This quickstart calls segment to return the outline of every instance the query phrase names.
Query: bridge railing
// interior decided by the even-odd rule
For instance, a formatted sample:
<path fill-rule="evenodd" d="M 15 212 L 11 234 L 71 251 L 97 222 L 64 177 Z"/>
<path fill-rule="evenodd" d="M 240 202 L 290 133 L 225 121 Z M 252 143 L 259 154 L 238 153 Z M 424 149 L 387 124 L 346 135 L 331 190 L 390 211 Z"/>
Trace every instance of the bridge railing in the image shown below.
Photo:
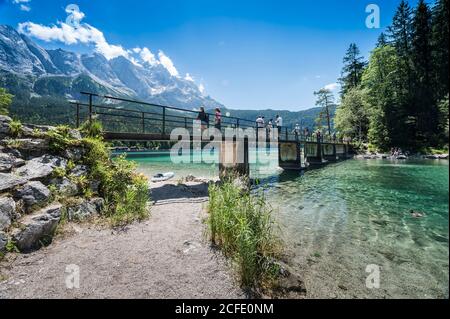
<path fill-rule="evenodd" d="M 134 133 L 151 134 L 170 135 L 171 131 L 176 128 L 186 128 L 192 135 L 194 123 L 198 115 L 198 111 L 189 110 L 168 106 L 116 97 L 85 92 L 80 92 L 88 98 L 88 103 L 78 102 L 71 102 L 76 108 L 76 126 L 79 127 L 81 123 L 94 118 L 101 122 L 105 131 L 117 133 Z M 255 121 L 225 115 L 221 115 L 221 127 L 222 131 L 227 127 L 244 129 L 249 128 L 255 128 L 260 134 L 262 130 L 269 133 L 266 128 L 257 128 Z M 314 135 L 306 135 L 301 132 L 297 132 L 291 128 L 283 126 L 279 132 L 279 139 L 283 141 L 292 141 L 318 143 L 319 139 Z M 215 114 L 207 113 L 209 118 L 205 126 L 214 128 Z M 340 142 L 328 136 L 324 136 L 320 138 L 321 143 L 333 143 Z M 97 99 L 103 99 L 107 101 L 101 104 L 95 103 Z M 272 130 L 277 130 L 277 128 L 272 128 Z"/>

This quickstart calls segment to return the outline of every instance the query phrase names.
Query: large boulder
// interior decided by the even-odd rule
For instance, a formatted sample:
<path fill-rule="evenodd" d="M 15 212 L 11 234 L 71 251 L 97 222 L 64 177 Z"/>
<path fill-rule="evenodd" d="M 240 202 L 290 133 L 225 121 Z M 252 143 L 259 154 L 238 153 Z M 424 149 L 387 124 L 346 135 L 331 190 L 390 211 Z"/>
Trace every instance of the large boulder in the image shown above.
<path fill-rule="evenodd" d="M 12 198 L 8 197 L 0 197 L 0 231 L 5 229 L 9 227 L 11 224 L 12 220 L 14 220 L 16 216 L 16 204 L 14 200 Z"/>
<path fill-rule="evenodd" d="M 13 231 L 12 238 L 17 248 L 22 252 L 29 252 L 33 250 L 38 249 L 43 245 L 49 244 L 51 241 L 55 230 L 61 217 L 62 211 L 62 205 L 58 204 L 54 204 L 41 210 L 35 214 L 26 216 L 21 222 L 23 226 Z"/>
<path fill-rule="evenodd" d="M 2 192 L 8 190 L 17 186 L 25 184 L 27 181 L 27 179 L 23 177 L 14 175 L 9 173 L 0 173 L 0 192 Z"/>
<path fill-rule="evenodd" d="M 77 185 L 69 179 L 65 177 L 61 177 L 63 178 L 55 178 L 50 181 L 50 184 L 55 186 L 57 191 L 60 195 L 69 196 L 69 197 L 77 195 L 79 193 L 79 189 Z"/>
<path fill-rule="evenodd" d="M 15 141 L 17 145 L 16 149 L 20 151 L 20 152 L 25 158 L 29 158 L 41 156 L 49 152 L 49 142 L 47 139 L 37 138 L 26 138 L 22 139 L 16 139 Z"/>
<path fill-rule="evenodd" d="M 0 172 L 9 172 L 13 169 L 12 168 L 24 165 L 25 161 L 22 159 L 18 158 L 11 154 L 5 153 L 0 153 Z"/>
<path fill-rule="evenodd" d="M 10 125 L 9 125 L 12 120 L 10 117 L 4 115 L 0 115 L 0 137 L 4 137 L 8 135 L 10 132 Z"/>
<path fill-rule="evenodd" d="M 0 252 L 2 253 L 6 251 L 6 246 L 8 242 L 8 238 L 5 232 L 0 231 Z"/>
<path fill-rule="evenodd" d="M 59 167 L 65 169 L 67 165 L 67 160 L 57 156 L 45 155 L 28 161 L 25 165 L 21 167 L 16 170 L 16 174 L 29 180 L 44 180 L 49 178 L 55 168 Z"/>
<path fill-rule="evenodd" d="M 81 147 L 72 147 L 64 150 L 63 150 L 61 155 L 66 158 L 75 161 L 80 161 L 85 153 L 84 149 Z"/>
<path fill-rule="evenodd" d="M 77 165 L 70 171 L 70 175 L 74 176 L 75 177 L 87 176 L 87 175 L 89 171 L 88 167 L 85 165 Z"/>
<path fill-rule="evenodd" d="M 67 209 L 67 215 L 69 220 L 74 221 L 81 221 L 97 215 L 101 214 L 104 207 L 104 200 L 101 198 L 93 198 L 89 200 L 84 200 L 80 203 L 68 206 Z"/>
<path fill-rule="evenodd" d="M 31 181 L 26 184 L 14 192 L 14 197 L 22 202 L 24 207 L 27 212 L 31 211 L 35 207 L 43 206 L 50 199 L 51 193 L 49 189 L 45 185 L 38 181 Z"/>

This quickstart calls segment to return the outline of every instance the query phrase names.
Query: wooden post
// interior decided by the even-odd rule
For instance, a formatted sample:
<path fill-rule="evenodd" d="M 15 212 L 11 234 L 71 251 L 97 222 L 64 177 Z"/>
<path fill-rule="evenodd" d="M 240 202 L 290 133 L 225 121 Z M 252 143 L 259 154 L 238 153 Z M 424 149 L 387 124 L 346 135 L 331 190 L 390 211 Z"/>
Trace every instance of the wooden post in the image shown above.
<path fill-rule="evenodd" d="M 92 102 L 93 95 L 91 94 L 89 94 L 89 120 L 91 123 L 92 119 L 93 104 L 93 100 Z"/>
<path fill-rule="evenodd" d="M 143 111 L 142 114 L 142 133 L 145 133 L 145 115 Z"/>
<path fill-rule="evenodd" d="M 163 120 L 162 127 L 162 135 L 166 134 L 165 133 L 166 127 L 165 129 L 166 123 L 165 124 L 166 113 L 166 109 L 164 105 L 163 108 L 163 118 L 162 122 Z"/>
<path fill-rule="evenodd" d="M 76 105 L 76 127 L 79 128 L 80 124 L 80 113 L 79 115 L 80 111 L 80 106 L 78 102 Z"/>

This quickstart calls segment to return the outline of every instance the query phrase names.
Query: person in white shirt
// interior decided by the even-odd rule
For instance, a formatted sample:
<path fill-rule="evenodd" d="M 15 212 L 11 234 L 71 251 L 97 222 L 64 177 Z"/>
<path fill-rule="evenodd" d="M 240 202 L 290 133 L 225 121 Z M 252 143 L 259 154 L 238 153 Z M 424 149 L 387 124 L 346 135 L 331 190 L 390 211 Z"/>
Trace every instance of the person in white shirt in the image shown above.
<path fill-rule="evenodd" d="M 283 120 L 281 116 L 277 115 L 276 114 L 276 119 L 275 123 L 278 129 L 278 133 L 281 134 L 281 129 L 283 125 Z"/>
<path fill-rule="evenodd" d="M 258 116 L 258 118 L 256 120 L 257 128 L 264 128 L 264 118 L 262 116 Z"/>

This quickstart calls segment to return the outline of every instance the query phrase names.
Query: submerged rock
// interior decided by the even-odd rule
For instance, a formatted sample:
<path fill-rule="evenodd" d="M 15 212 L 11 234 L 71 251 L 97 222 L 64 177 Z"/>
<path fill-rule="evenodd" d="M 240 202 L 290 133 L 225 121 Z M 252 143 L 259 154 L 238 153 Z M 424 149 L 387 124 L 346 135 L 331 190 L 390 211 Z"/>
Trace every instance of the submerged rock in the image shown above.
<path fill-rule="evenodd" d="M 22 187 L 15 191 L 14 194 L 15 198 L 23 202 L 25 210 L 28 212 L 35 206 L 41 206 L 49 200 L 51 193 L 49 189 L 39 181 L 31 181 L 26 184 Z"/>
<path fill-rule="evenodd" d="M 8 197 L 0 197 L 0 230 L 3 230 L 7 228 L 11 225 L 12 220 L 16 217 L 16 204 L 14 200 L 12 198 Z"/>
<path fill-rule="evenodd" d="M 54 204 L 41 210 L 36 214 L 27 216 L 21 221 L 22 227 L 14 231 L 12 235 L 14 241 L 18 249 L 22 252 L 28 252 L 39 248 L 43 245 L 50 243 L 53 235 L 62 213 L 62 205 L 58 204 Z"/>
<path fill-rule="evenodd" d="M 16 174 L 25 178 L 28 180 L 37 180 L 44 179 L 48 178 L 56 167 L 64 168 L 65 169 L 67 165 L 67 160 L 60 157 L 49 155 L 44 155 L 29 161 L 24 165 L 16 170 Z"/>

